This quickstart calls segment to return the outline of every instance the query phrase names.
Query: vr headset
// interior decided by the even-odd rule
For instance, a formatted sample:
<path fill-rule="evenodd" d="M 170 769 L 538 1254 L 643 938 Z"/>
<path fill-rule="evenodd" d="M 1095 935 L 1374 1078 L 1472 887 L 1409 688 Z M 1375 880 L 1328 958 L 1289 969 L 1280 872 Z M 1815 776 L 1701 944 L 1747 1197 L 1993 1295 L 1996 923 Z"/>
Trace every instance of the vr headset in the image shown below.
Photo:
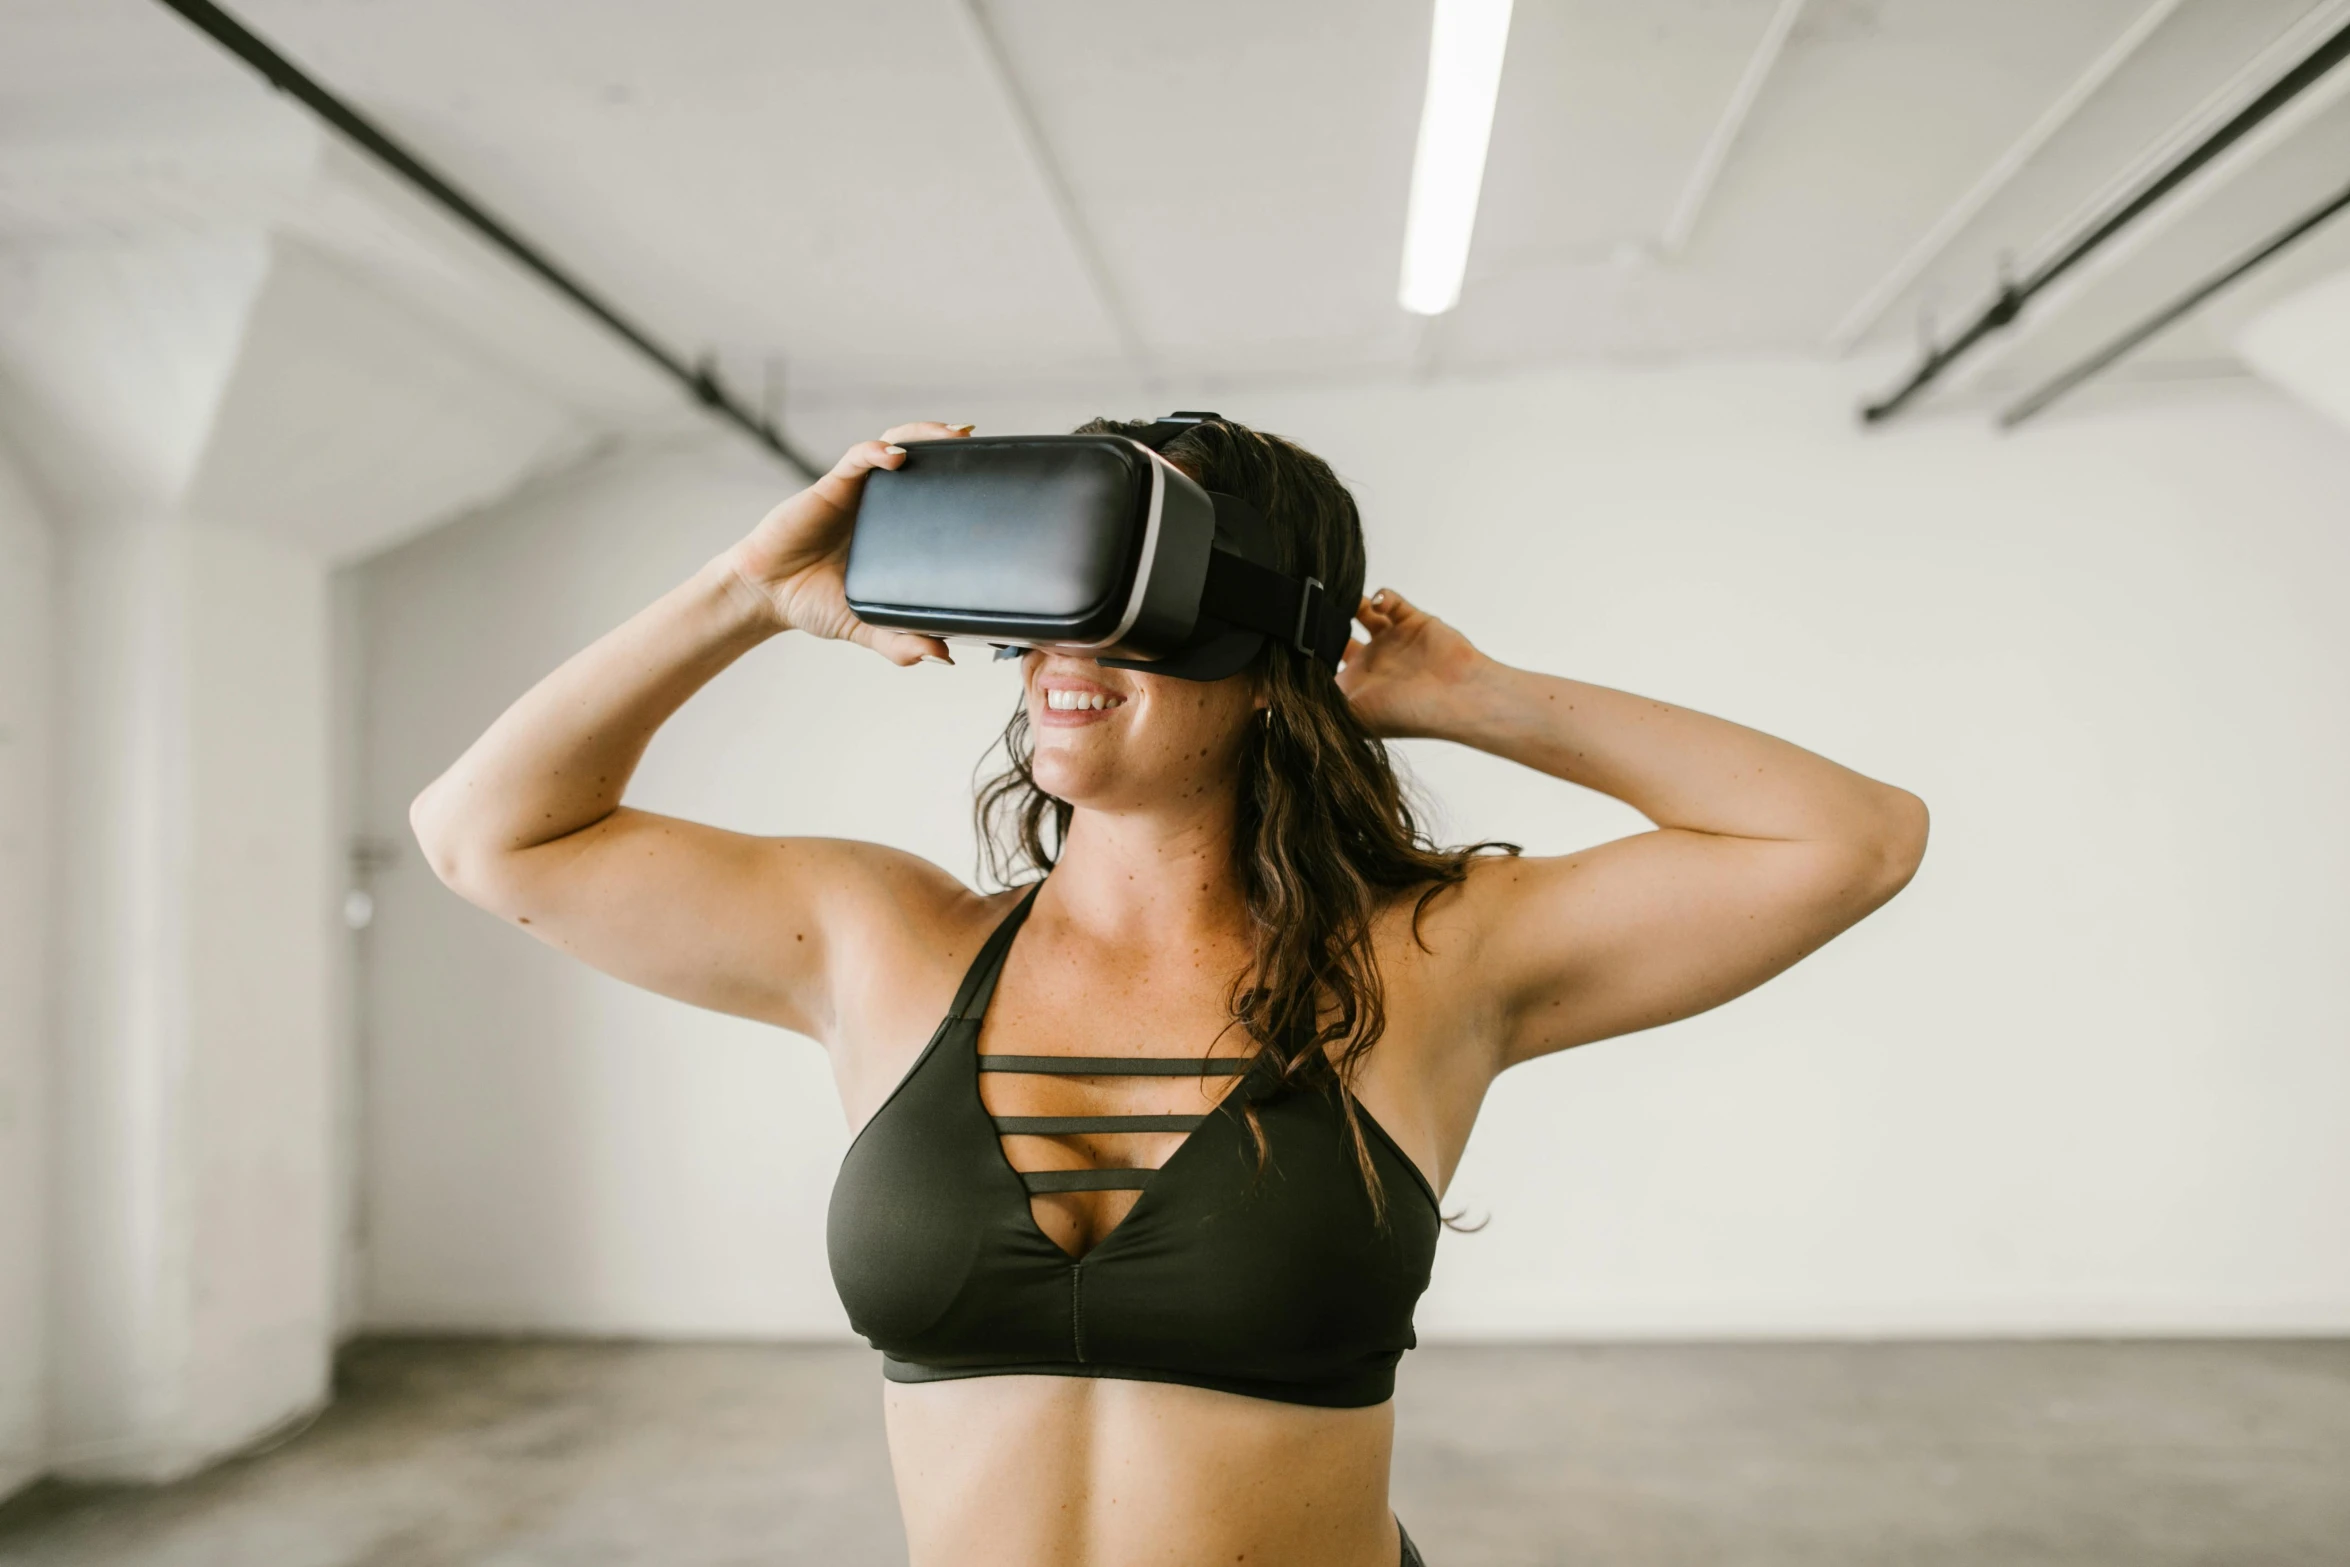
<path fill-rule="evenodd" d="M 1263 516 L 1239 497 L 1207 491 L 1160 455 L 1159 447 L 1215 413 L 1177 412 L 1153 423 L 1139 438 L 1111 435 L 973 437 L 909 443 L 900 467 L 868 473 L 846 567 L 846 599 L 867 624 L 990 642 L 1006 657 L 1032 647 L 1096 657 L 1104 665 L 1197 681 L 1220 680 L 1243 670 L 1270 638 L 1336 667 L 1346 651 L 1353 608 L 1314 577 L 1295 578 L 1277 569 L 1273 532 Z M 1111 647 L 1131 656 L 1097 657 Z"/>

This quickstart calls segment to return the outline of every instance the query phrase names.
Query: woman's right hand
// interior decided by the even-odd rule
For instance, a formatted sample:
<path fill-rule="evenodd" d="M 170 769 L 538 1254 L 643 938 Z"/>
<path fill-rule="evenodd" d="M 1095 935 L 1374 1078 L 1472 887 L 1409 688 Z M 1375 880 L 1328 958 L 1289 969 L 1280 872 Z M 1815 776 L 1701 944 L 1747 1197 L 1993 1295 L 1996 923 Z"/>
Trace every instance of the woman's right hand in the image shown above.
<path fill-rule="evenodd" d="M 780 504 L 724 557 L 735 576 L 762 601 L 779 626 L 826 638 L 857 642 L 904 667 L 928 657 L 952 663 L 943 640 L 915 633 L 869 626 L 854 615 L 845 600 L 845 567 L 853 526 L 866 475 L 875 468 L 895 468 L 905 459 L 901 441 L 969 436 L 972 426 L 921 422 L 892 427 L 881 439 L 853 446 L 825 476 Z"/>

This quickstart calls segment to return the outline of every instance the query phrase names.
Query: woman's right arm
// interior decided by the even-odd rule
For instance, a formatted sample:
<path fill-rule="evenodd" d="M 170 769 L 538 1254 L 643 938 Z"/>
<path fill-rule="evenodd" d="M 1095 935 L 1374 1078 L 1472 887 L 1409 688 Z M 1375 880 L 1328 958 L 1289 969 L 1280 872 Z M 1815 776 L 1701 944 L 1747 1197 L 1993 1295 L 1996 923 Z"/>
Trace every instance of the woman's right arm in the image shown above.
<path fill-rule="evenodd" d="M 654 733 L 697 690 L 751 648 L 786 629 L 859 642 L 902 665 L 946 654 L 935 639 L 863 625 L 847 608 L 840 578 L 864 475 L 903 460 L 895 440 L 962 433 L 944 426 L 918 424 L 852 449 L 829 474 L 776 508 L 744 541 L 554 671 L 512 705 L 411 807 L 410 822 L 435 873 L 458 894 L 620 979 L 684 1000 L 828 1039 L 838 1010 L 835 993 L 842 965 L 884 956 L 864 950 L 896 931 L 919 936 L 971 897 L 951 875 L 913 856 L 864 842 L 754 837 L 623 807 L 624 790 Z"/>

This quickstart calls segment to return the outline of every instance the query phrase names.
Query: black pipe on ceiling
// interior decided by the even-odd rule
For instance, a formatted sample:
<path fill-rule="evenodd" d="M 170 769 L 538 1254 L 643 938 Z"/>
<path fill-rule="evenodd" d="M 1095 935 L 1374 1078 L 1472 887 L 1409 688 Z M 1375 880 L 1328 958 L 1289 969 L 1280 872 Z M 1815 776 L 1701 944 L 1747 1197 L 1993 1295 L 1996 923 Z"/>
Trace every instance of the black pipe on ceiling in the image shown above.
<path fill-rule="evenodd" d="M 739 428 L 812 482 L 822 470 L 791 444 L 774 422 L 745 405 L 725 386 L 712 363 L 689 364 L 580 282 L 566 269 L 221 8 L 205 0 L 159 0 L 261 74 L 275 88 L 290 95 L 432 201 L 561 293 L 676 382 L 698 403 Z"/>
<path fill-rule="evenodd" d="M 2025 422 L 2350 206 L 2350 186 L 2346 188 L 2248 253 L 2069 368 L 2000 414 L 2000 425 L 2010 428 Z"/>
<path fill-rule="evenodd" d="M 1950 342 L 1930 349 L 1901 388 L 1861 409 L 1862 422 L 1873 425 L 1891 417 L 1983 340 L 2013 323 L 2028 303 L 2240 139 L 2350 56 L 2350 24 L 2346 24 L 2238 113 L 2020 281 L 2004 282 L 1995 298 Z"/>

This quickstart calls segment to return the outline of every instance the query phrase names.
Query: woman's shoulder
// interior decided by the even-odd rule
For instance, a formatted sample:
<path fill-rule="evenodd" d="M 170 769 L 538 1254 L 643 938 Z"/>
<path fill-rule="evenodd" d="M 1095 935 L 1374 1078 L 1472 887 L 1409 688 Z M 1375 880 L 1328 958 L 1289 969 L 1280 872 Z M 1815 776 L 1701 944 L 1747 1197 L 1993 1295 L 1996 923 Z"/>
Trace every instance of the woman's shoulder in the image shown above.
<path fill-rule="evenodd" d="M 1515 855 L 1480 853 L 1466 860 L 1457 879 L 1429 879 L 1392 892 L 1383 900 L 1373 920 L 1373 939 L 1382 960 L 1423 961 L 1467 953 L 1484 934 L 1498 890 L 1513 877 L 1518 861 Z"/>
<path fill-rule="evenodd" d="M 992 892 L 975 889 L 936 862 L 906 850 L 866 840 L 801 838 L 777 840 L 790 874 L 807 875 L 824 886 L 823 898 L 833 905 L 828 922 L 861 945 L 936 954 L 963 944 L 972 930 L 988 931 L 1018 903 L 1026 888 Z"/>
<path fill-rule="evenodd" d="M 834 919 L 827 921 L 834 947 L 824 957 L 833 978 L 835 1039 L 846 1046 L 850 1061 L 843 1083 L 854 1119 L 861 1085 L 892 1083 L 945 1012 L 969 965 L 1027 889 L 981 892 L 921 856 L 875 844 L 841 841 L 816 852 L 842 873 Z"/>
<path fill-rule="evenodd" d="M 1398 892 L 1386 900 L 1374 920 L 1372 935 L 1394 1055 L 1418 1056 L 1430 1052 L 1449 1061 L 1465 1050 L 1484 1032 L 1494 998 L 1484 954 L 1494 938 L 1499 893 L 1515 861 L 1504 856 L 1480 856 L 1468 862 L 1461 880 L 1432 880 Z"/>

